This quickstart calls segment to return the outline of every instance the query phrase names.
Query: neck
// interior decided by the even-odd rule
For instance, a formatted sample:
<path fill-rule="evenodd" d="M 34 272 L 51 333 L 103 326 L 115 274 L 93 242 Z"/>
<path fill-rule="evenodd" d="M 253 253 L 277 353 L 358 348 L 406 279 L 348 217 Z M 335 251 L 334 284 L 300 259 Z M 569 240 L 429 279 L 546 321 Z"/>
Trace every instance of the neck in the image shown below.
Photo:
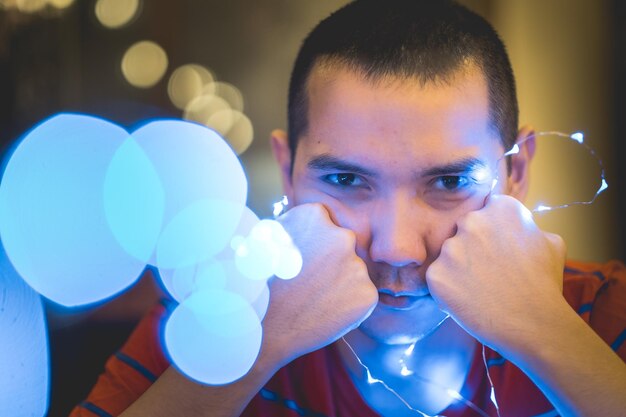
<path fill-rule="evenodd" d="M 389 345 L 372 339 L 357 329 L 344 336 L 347 343 L 339 342 L 339 350 L 344 364 L 357 388 L 367 403 L 382 415 L 415 415 L 398 396 L 407 401 L 409 406 L 429 415 L 434 415 L 445 409 L 455 401 L 454 394 L 461 392 L 472 362 L 477 342 L 453 321 L 449 318 L 437 330 L 413 344 L 399 345 Z M 366 367 L 373 379 L 383 381 L 386 386 L 379 382 L 369 383 Z"/>

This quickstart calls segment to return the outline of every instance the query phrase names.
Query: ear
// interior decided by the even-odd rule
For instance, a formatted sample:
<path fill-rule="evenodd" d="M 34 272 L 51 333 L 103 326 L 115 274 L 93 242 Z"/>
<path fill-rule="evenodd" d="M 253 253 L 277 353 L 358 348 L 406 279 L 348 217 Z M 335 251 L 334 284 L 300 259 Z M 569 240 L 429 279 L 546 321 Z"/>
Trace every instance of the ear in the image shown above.
<path fill-rule="evenodd" d="M 514 197 L 521 202 L 525 201 L 529 186 L 529 177 L 530 165 L 536 149 L 535 130 L 529 126 L 525 126 L 520 129 L 516 141 L 519 148 L 519 152 L 511 156 L 511 171 L 507 181 L 508 194 Z"/>
<path fill-rule="evenodd" d="M 284 194 L 287 196 L 290 202 L 294 202 L 293 195 L 293 191 L 291 169 L 291 153 L 287 133 L 283 130 L 278 129 L 271 132 L 271 136 L 270 139 L 272 151 L 275 159 L 278 164 L 281 176 Z"/>

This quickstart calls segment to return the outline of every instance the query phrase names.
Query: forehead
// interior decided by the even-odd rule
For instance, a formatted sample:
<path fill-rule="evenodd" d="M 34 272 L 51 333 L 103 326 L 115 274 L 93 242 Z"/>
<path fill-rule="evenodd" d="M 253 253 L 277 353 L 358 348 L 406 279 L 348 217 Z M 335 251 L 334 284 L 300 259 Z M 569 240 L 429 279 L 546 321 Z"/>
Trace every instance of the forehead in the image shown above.
<path fill-rule="evenodd" d="M 498 137 L 490 122 L 488 87 L 482 71 L 472 65 L 460 69 L 445 81 L 430 82 L 423 84 L 417 79 L 392 77 L 369 80 L 362 74 L 340 66 L 314 68 L 308 81 L 308 129 L 299 141 L 298 153 L 305 157 L 325 153 L 344 158 L 357 159 L 361 162 L 383 165 L 405 161 L 413 166 L 426 165 L 469 156 L 477 157 L 482 153 L 497 154 L 501 149 Z"/>

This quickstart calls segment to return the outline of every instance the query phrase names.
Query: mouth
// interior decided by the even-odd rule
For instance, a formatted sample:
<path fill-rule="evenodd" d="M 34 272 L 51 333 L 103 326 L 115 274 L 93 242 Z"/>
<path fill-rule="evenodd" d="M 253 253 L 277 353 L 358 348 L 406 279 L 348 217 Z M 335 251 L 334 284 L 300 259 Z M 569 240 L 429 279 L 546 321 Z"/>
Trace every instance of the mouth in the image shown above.
<path fill-rule="evenodd" d="M 408 295 L 397 293 L 397 294 L 379 291 L 379 304 L 385 308 L 393 310 L 398 310 L 400 311 L 409 310 L 415 307 L 420 303 L 430 298 L 430 294 L 416 295 Z"/>

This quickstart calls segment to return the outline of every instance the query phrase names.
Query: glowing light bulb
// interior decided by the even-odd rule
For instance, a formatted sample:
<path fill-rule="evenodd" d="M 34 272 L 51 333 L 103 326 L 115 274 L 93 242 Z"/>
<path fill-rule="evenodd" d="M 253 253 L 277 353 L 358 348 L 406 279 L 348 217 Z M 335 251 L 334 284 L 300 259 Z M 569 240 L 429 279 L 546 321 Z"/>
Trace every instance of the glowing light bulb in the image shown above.
<path fill-rule="evenodd" d="M 413 374 L 414 372 L 408 369 L 406 365 L 403 364 L 400 372 L 402 376 L 409 376 Z"/>
<path fill-rule="evenodd" d="M 249 254 L 249 250 L 245 243 L 241 243 L 237 248 L 235 252 L 238 257 L 247 257 Z"/>
<path fill-rule="evenodd" d="M 504 156 L 508 156 L 519 153 L 520 149 L 518 145 L 519 144 L 515 144 L 509 151 L 504 154 Z"/>
<path fill-rule="evenodd" d="M 495 394 L 495 390 L 492 385 L 491 389 L 490 398 L 490 399 L 494 405 L 498 408 L 498 406 Z"/>
<path fill-rule="evenodd" d="M 278 217 L 284 211 L 285 207 L 289 204 L 287 196 L 283 196 L 281 200 L 280 201 L 273 204 L 273 213 L 274 217 Z"/>
<path fill-rule="evenodd" d="M 582 132 L 576 132 L 569 136 L 574 140 L 576 141 L 581 144 L 582 144 L 584 140 L 584 136 Z"/>
<path fill-rule="evenodd" d="M 407 356 L 407 357 L 412 355 L 415 347 L 415 343 L 413 343 L 405 350 L 404 355 Z"/>
<path fill-rule="evenodd" d="M 378 383 L 382 382 L 382 381 L 373 377 L 370 372 L 366 367 L 367 381 L 370 384 Z"/>
<path fill-rule="evenodd" d="M 551 207 L 540 204 L 533 210 L 536 212 L 543 212 L 552 210 L 552 208 Z"/>
<path fill-rule="evenodd" d="M 461 400 L 464 398 L 456 391 L 451 389 L 447 389 L 446 391 L 448 395 L 452 398 L 456 400 Z"/>

